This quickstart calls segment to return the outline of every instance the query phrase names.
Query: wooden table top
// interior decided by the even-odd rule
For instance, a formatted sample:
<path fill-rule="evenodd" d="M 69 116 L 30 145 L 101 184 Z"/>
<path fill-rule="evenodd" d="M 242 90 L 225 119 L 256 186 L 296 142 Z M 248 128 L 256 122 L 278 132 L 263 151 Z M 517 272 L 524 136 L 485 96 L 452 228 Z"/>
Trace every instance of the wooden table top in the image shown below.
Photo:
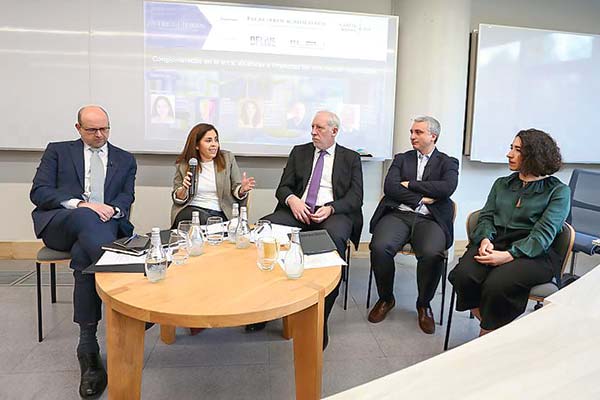
<path fill-rule="evenodd" d="M 175 326 L 200 327 L 224 327 L 237 326 L 280 318 L 305 309 L 317 303 L 319 291 L 324 290 L 324 295 L 330 294 L 340 278 L 341 266 L 306 270 L 300 279 L 292 280 L 287 278 L 283 270 L 278 265 L 271 271 L 260 271 L 256 265 L 257 253 L 254 245 L 246 249 L 236 249 L 233 244 L 224 242 L 218 246 L 204 245 L 204 255 L 189 258 L 188 263 L 180 266 L 172 264 L 168 269 L 165 279 L 157 283 L 151 283 L 142 274 L 122 273 L 96 273 L 96 288 L 101 298 L 115 310 L 130 317 L 140 320 Z"/>

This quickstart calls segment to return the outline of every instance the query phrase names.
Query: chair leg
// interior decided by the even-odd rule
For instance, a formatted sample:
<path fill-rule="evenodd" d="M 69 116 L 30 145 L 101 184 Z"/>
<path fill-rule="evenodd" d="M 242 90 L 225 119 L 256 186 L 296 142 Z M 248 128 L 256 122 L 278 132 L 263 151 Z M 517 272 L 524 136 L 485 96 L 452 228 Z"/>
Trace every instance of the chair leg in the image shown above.
<path fill-rule="evenodd" d="M 454 287 L 452 290 L 449 309 L 448 314 L 448 319 L 447 323 L 445 339 L 444 344 L 444 350 L 445 352 L 448 348 L 451 324 L 453 314 L 455 298 L 455 292 Z"/>
<path fill-rule="evenodd" d="M 348 290 L 349 280 L 349 276 L 351 257 L 351 247 L 347 245 L 346 250 L 346 259 L 347 265 L 342 269 L 345 270 L 345 284 L 344 303 L 344 310 L 347 310 Z"/>
<path fill-rule="evenodd" d="M 56 264 L 51 262 L 50 267 L 50 279 L 51 299 L 51 303 L 56 303 Z"/>
<path fill-rule="evenodd" d="M 442 295 L 440 311 L 440 318 L 439 325 L 442 326 L 443 324 L 444 311 L 445 299 L 446 286 L 447 274 L 448 259 L 446 258 L 445 257 L 442 274 L 441 280 L 442 278 Z"/>
<path fill-rule="evenodd" d="M 373 275 L 373 271 L 372 266 L 370 267 L 369 276 L 368 286 L 367 297 L 366 308 L 368 309 L 370 306 L 370 298 L 371 290 Z"/>
<path fill-rule="evenodd" d="M 40 263 L 36 261 L 36 277 L 37 299 L 37 306 L 38 328 L 38 342 L 43 342 L 42 314 L 41 285 L 41 280 Z"/>
<path fill-rule="evenodd" d="M 570 273 L 572 277 L 574 274 L 576 258 L 576 252 L 572 252 L 571 262 L 570 269 Z"/>
<path fill-rule="evenodd" d="M 345 284 L 344 303 L 344 310 L 347 310 L 348 293 L 349 277 L 349 266 L 350 265 L 346 266 L 346 279 Z"/>

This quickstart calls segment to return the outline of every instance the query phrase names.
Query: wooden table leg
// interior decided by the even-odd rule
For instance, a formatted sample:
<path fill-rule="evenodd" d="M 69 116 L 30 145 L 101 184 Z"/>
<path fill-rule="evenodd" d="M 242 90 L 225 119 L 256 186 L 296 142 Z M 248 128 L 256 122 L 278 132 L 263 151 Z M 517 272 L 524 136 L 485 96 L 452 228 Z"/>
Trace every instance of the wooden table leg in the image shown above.
<path fill-rule="evenodd" d="M 142 373 L 144 350 L 145 322 L 131 318 L 111 309 L 109 304 L 106 304 L 105 315 L 106 313 L 107 327 L 106 337 L 107 343 L 108 396 L 110 400 L 128 399 L 141 399 L 141 391 Z"/>
<path fill-rule="evenodd" d="M 163 343 L 168 344 L 172 344 L 175 342 L 176 334 L 176 326 L 164 325 L 160 324 L 160 337 Z"/>
<path fill-rule="evenodd" d="M 324 309 L 324 295 L 321 291 L 318 303 L 304 310 L 289 316 L 293 325 L 293 338 L 296 396 L 296 400 L 315 400 L 321 398 L 322 373 L 323 351 L 322 353 L 323 339 Z"/>
<path fill-rule="evenodd" d="M 282 335 L 284 339 L 288 340 L 292 338 L 292 323 L 289 317 L 285 316 L 284 318 L 283 316 L 283 330 Z"/>

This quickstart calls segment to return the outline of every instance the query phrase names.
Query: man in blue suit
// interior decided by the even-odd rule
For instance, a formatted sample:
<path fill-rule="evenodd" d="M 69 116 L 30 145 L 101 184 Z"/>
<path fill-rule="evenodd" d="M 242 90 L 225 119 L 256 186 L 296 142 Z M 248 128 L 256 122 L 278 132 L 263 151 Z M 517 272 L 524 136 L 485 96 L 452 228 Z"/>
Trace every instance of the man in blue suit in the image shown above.
<path fill-rule="evenodd" d="M 384 320 L 387 314 L 395 305 L 393 290 L 395 269 L 394 256 L 409 241 L 417 257 L 417 281 L 418 295 L 416 305 L 419 326 L 424 333 L 433 334 L 435 330 L 435 323 L 430 303 L 434 296 L 443 270 L 444 251 L 453 244 L 453 205 L 450 197 L 456 189 L 458 181 L 458 160 L 437 150 L 436 145 L 441 130 L 439 122 L 431 116 L 421 116 L 414 118 L 410 131 L 410 138 L 413 150 L 396 155 L 386 177 L 384 185 L 384 196 L 380 202 L 370 222 L 370 231 L 373 235 L 370 244 L 370 256 L 379 295 L 379 299 L 368 315 L 369 322 L 378 323 Z"/>
<path fill-rule="evenodd" d="M 102 253 L 101 247 L 119 237 L 132 235 L 133 227 L 129 220 L 129 214 L 134 198 L 134 188 L 137 166 L 133 155 L 108 143 L 110 131 L 109 117 L 105 110 L 98 106 L 86 106 L 79 110 L 75 126 L 81 138 L 73 141 L 50 143 L 44 153 L 33 181 L 30 197 L 36 207 L 32 213 L 36 236 L 42 239 L 47 247 L 61 251 L 70 251 L 72 256 L 71 265 L 74 277 L 74 321 L 80 325 L 80 337 L 77 354 L 81 370 L 79 393 L 84 398 L 96 398 L 102 394 L 107 384 L 107 376 L 100 357 L 96 333 L 98 322 L 101 318 L 101 300 L 95 291 L 95 279 L 93 274 L 83 274 L 82 270 L 97 261 Z"/>

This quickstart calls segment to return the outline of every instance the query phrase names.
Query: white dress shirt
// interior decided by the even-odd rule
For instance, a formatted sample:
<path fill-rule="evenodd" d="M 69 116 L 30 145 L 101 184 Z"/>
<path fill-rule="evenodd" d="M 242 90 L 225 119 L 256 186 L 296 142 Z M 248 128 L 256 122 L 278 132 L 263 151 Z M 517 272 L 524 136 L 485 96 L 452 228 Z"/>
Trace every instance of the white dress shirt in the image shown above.
<path fill-rule="evenodd" d="M 83 143 L 84 166 L 84 188 L 83 199 L 74 198 L 61 202 L 61 204 L 64 208 L 71 209 L 75 209 L 82 200 L 87 202 L 89 200 L 91 192 L 91 164 L 90 160 L 92 155 L 91 146 L 90 145 Z M 106 142 L 99 150 L 98 154 L 103 165 L 104 169 L 104 176 L 106 177 L 108 162 L 108 146 Z M 115 207 L 116 211 L 112 218 L 121 218 L 123 215 L 121 211 Z"/>
<path fill-rule="evenodd" d="M 222 211 L 219 202 L 217 193 L 215 169 L 214 161 L 201 163 L 201 172 L 197 174 L 196 187 L 196 192 L 190 203 L 190 205 L 197 207 L 219 211 Z"/>
<path fill-rule="evenodd" d="M 324 150 L 326 153 L 323 160 L 323 169 L 316 202 L 315 206 L 322 206 L 325 204 L 333 201 L 332 173 L 335 155 L 335 149 L 336 145 L 335 143 L 329 148 Z M 313 159 L 311 176 L 304 192 L 301 198 L 305 202 L 312 179 L 312 175 L 321 150 L 315 147 Z"/>
<path fill-rule="evenodd" d="M 435 147 L 432 151 L 427 154 L 423 154 L 417 151 L 417 175 L 416 180 L 421 181 L 423 176 L 424 170 L 429 160 L 431 155 L 435 149 Z M 415 209 L 414 209 L 404 204 L 400 204 L 398 207 L 399 210 L 404 211 L 416 212 L 423 215 L 429 215 L 430 213 L 426 205 L 420 202 Z"/>

